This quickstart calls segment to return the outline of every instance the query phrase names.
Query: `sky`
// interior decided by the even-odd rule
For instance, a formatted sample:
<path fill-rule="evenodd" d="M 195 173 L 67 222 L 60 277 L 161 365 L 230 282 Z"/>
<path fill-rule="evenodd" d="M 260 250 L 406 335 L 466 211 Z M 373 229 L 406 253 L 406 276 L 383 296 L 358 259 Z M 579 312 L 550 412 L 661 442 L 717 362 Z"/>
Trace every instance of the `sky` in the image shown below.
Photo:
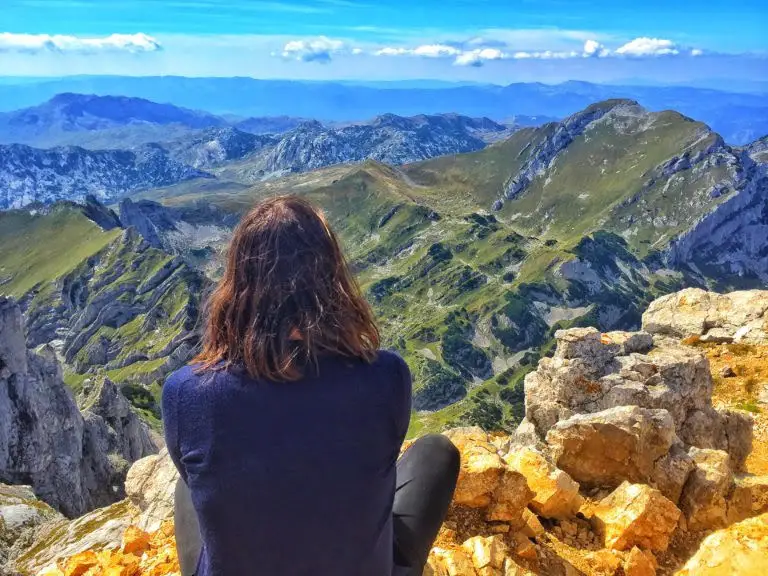
<path fill-rule="evenodd" d="M 676 84 L 706 81 L 721 83 L 768 80 L 768 0 L 653 0 L 633 1 L 607 0 L 71 0 L 0 0 L 0 76 L 59 76 L 89 74 L 223 76 L 325 80 L 391 80 L 428 79 L 505 84 L 517 81 L 561 82 L 567 80 Z"/>

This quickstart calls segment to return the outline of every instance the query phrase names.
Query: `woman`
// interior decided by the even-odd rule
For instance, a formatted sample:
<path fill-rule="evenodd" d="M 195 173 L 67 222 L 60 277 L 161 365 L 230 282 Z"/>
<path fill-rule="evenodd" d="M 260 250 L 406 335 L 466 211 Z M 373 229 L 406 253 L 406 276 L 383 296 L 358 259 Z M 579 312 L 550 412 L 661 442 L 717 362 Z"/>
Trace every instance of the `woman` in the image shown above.
<path fill-rule="evenodd" d="M 379 334 L 370 309 L 350 273 L 336 237 L 321 213 L 298 197 L 279 197 L 258 204 L 238 225 L 229 248 L 225 274 L 209 299 L 202 350 L 192 364 L 171 375 L 165 383 L 162 399 L 167 447 L 184 481 L 177 488 L 177 543 L 184 576 L 368 576 L 419 575 L 454 492 L 459 466 L 458 450 L 443 436 L 426 436 L 415 443 L 397 460 L 410 418 L 411 380 L 408 367 L 397 354 L 378 350 Z"/>

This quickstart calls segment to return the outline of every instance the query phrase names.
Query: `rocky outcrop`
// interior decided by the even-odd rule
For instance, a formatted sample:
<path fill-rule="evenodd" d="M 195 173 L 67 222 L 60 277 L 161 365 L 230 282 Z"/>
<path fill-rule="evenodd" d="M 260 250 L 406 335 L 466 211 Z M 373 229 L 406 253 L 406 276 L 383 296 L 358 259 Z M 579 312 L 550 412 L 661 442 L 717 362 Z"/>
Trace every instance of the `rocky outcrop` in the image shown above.
<path fill-rule="evenodd" d="M 697 552 L 676 576 L 743 576 L 764 574 L 768 567 L 768 513 L 749 519 L 713 533 L 705 538 Z"/>
<path fill-rule="evenodd" d="M 145 427 L 129 409 L 126 401 L 108 381 L 93 391 L 86 409 L 81 413 L 72 395 L 63 383 L 60 367 L 52 349 L 45 346 L 34 352 L 25 350 L 24 329 L 20 308 L 14 301 L 0 297 L 0 440 L 0 482 L 31 485 L 37 496 L 69 516 L 79 515 L 95 507 L 109 504 L 120 497 L 122 479 L 127 471 L 127 463 L 156 450 Z"/>
<path fill-rule="evenodd" d="M 768 291 L 751 290 L 731 292 L 727 294 L 719 294 L 695 288 L 691 288 L 662 297 L 652 302 L 643 315 L 643 330 L 678 338 L 695 337 L 704 342 L 724 343 L 732 342 L 768 344 Z"/>
<path fill-rule="evenodd" d="M 158 529 L 162 523 L 173 516 L 173 507 L 174 493 L 179 474 L 167 451 L 163 449 L 158 455 L 151 455 L 135 462 L 129 471 L 125 481 L 125 491 L 129 500 L 140 512 L 136 525 L 143 530 L 154 531 Z"/>
<path fill-rule="evenodd" d="M 57 519 L 62 519 L 61 515 L 45 503 L 38 500 L 31 488 L 27 486 L 11 486 L 0 483 L 0 575 L 8 557 L 9 551 L 15 544 L 25 542 L 29 533 L 38 526 L 46 522 Z"/>
<path fill-rule="evenodd" d="M 711 403 L 712 380 L 707 359 L 694 349 L 669 340 L 651 350 L 654 342 L 649 333 L 609 333 L 604 335 L 591 327 L 556 332 L 558 347 L 553 358 L 543 358 L 537 370 L 526 377 L 526 420 L 523 429 L 531 425 L 541 439 L 556 425 L 561 429 L 567 426 L 568 419 L 576 416 L 576 426 L 590 419 L 584 414 L 592 414 L 599 419 L 598 413 L 626 406 L 630 406 L 663 412 L 669 416 L 656 415 L 673 425 L 673 433 L 667 444 L 670 449 L 678 438 L 689 445 L 728 451 L 737 470 L 742 466 L 751 446 L 751 417 L 742 413 L 715 410 Z M 607 414 L 615 420 L 630 417 L 620 412 Z M 654 457 L 660 458 L 666 451 Z"/>

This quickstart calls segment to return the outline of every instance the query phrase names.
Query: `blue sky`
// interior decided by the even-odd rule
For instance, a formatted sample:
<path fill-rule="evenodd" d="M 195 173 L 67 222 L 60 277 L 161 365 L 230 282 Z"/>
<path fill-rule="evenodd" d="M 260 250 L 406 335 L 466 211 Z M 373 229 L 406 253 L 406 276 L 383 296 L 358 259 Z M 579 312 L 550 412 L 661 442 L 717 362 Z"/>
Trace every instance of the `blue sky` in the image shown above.
<path fill-rule="evenodd" d="M 169 0 L 0 0 L 0 75 L 58 76 L 72 74 L 102 74 L 220 76 L 239 75 L 269 78 L 344 79 L 389 80 L 423 78 L 501 83 L 537 80 L 552 82 L 574 79 L 598 81 L 630 80 L 675 83 L 707 79 L 768 80 L 768 2 L 764 0 L 698 0 L 624 2 L 601 0 Z"/>

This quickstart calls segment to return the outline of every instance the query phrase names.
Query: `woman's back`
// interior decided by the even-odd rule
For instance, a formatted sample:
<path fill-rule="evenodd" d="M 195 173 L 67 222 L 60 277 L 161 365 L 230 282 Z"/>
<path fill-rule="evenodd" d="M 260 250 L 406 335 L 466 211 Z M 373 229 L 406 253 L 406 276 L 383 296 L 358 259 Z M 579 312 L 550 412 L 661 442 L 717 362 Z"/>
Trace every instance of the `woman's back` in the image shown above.
<path fill-rule="evenodd" d="M 307 368 L 305 377 L 292 383 L 250 379 L 245 372 L 231 370 L 195 372 L 194 366 L 181 369 L 169 378 L 163 390 L 163 407 L 169 451 L 189 486 L 199 521 L 204 548 L 197 574 L 257 574 L 390 576 L 392 572 L 392 504 L 395 487 L 395 464 L 409 421 L 411 385 L 407 367 L 397 355 L 381 351 L 372 363 L 336 355 L 320 356 L 316 368 Z"/>

